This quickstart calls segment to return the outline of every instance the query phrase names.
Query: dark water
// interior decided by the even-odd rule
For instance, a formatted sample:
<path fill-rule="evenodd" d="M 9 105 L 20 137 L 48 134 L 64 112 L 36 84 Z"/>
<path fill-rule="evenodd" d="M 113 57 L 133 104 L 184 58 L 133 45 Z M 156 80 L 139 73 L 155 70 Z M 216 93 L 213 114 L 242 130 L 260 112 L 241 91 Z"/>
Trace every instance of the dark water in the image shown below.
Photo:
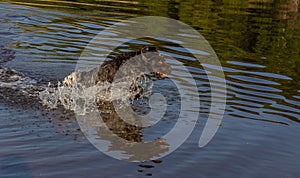
<path fill-rule="evenodd" d="M 198 142 L 205 123 L 205 105 L 209 91 L 207 80 L 199 64 L 191 59 L 191 55 L 175 44 L 161 39 L 143 39 L 132 41 L 121 47 L 121 50 L 134 49 L 144 42 L 159 46 L 159 50 L 172 56 L 189 68 L 199 86 L 199 92 L 204 104 L 204 109 L 191 136 L 181 147 L 171 154 L 158 160 L 141 163 L 130 163 L 113 159 L 100 152 L 90 144 L 81 132 L 75 118 L 58 111 L 44 111 L 34 107 L 4 102 L 0 102 L 0 177 L 80 177 L 84 176 L 95 177 L 175 177 L 299 177 L 300 157 L 299 123 L 300 119 L 300 27 L 299 0 L 275 1 L 208 1 L 111 1 L 43 1 L 13 1 L 0 3 L 0 36 L 1 44 L 15 51 L 15 58 L 4 65 L 17 70 L 34 79 L 40 84 L 61 80 L 75 69 L 76 62 L 84 48 L 95 35 L 115 22 L 121 22 L 128 18 L 148 15 L 168 17 L 179 20 L 193 27 L 205 37 L 214 49 L 219 58 L 224 70 L 227 84 L 228 94 L 226 110 L 222 124 L 213 140 L 204 148 L 198 148 Z M 165 134 L 174 124 L 172 113 L 161 124 L 149 129 L 145 129 L 145 139 Z M 160 81 L 156 81 L 158 87 L 165 85 Z"/>

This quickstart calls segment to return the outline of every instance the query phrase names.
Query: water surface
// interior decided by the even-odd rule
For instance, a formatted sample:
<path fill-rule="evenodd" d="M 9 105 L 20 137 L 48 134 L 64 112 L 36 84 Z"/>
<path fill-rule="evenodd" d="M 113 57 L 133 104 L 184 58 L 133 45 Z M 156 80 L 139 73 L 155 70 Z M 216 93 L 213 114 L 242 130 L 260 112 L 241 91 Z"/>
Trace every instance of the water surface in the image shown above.
<path fill-rule="evenodd" d="M 78 59 L 82 51 L 91 39 L 102 30 L 116 22 L 121 22 L 129 18 L 150 15 L 164 16 L 179 20 L 193 27 L 205 37 L 217 53 L 224 70 L 227 84 L 228 94 L 226 110 L 222 124 L 213 140 L 205 147 L 201 149 L 197 147 L 200 135 L 206 122 L 210 99 L 210 90 L 206 74 L 193 56 L 180 46 L 164 39 L 138 39 L 122 45 L 117 52 L 137 49 L 141 44 L 146 43 L 159 46 L 160 52 L 170 55 L 189 69 L 196 81 L 201 99 L 202 109 L 195 129 L 187 141 L 177 150 L 168 156 L 158 160 L 139 163 L 131 163 L 115 160 L 100 152 L 88 142 L 81 132 L 74 116 L 60 110 L 50 111 L 31 105 L 27 106 L 17 101 L 0 101 L 0 177 L 77 177 L 81 176 L 102 177 L 170 177 L 176 175 L 182 177 L 295 177 L 299 176 L 300 156 L 299 124 L 300 120 L 300 26 L 299 3 L 293 0 L 281 1 L 212 1 L 208 0 L 200 1 L 83 1 L 24 1 L 0 2 L 0 44 L 15 51 L 15 57 L 4 65 L 20 72 L 36 81 L 38 85 L 45 85 L 49 82 L 55 83 L 74 71 Z M 173 110 L 159 124 L 144 130 L 142 135 L 144 140 L 151 140 L 168 132 L 175 122 L 180 104 L 175 97 L 170 98 Z M 166 88 L 161 87 L 166 84 L 160 80 L 155 82 L 154 90 L 176 97 L 176 90 L 169 80 Z M 136 107 L 142 111 L 147 111 L 146 107 Z M 178 74 L 178 79 L 183 78 L 184 74 Z M 96 62 L 101 62 L 105 59 L 99 58 Z"/>

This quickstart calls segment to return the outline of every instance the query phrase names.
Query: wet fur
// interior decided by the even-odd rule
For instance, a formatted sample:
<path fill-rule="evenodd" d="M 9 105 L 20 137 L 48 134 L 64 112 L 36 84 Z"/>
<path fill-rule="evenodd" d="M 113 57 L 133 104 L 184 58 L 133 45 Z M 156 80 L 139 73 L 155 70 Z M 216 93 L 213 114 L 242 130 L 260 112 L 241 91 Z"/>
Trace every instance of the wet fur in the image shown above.
<path fill-rule="evenodd" d="M 76 81 L 84 85 L 94 85 L 100 82 L 107 82 L 112 83 L 114 80 L 116 74 L 119 70 L 122 65 L 129 61 L 130 61 L 130 67 L 131 73 L 125 72 L 121 73 L 122 76 L 135 75 L 137 76 L 144 72 L 157 72 L 170 73 L 171 69 L 170 65 L 165 62 L 164 57 L 161 56 L 154 47 L 144 47 L 140 50 L 135 52 L 123 53 L 117 56 L 110 60 L 104 62 L 98 67 L 88 72 L 74 72 L 70 75 L 65 78 L 64 84 L 68 85 L 72 85 Z"/>

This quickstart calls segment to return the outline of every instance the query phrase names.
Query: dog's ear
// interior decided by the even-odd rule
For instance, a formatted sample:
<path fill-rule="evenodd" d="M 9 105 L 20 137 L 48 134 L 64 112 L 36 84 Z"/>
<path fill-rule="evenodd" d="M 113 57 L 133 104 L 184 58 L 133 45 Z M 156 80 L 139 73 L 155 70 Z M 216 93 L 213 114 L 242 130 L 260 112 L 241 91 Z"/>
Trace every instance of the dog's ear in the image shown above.
<path fill-rule="evenodd" d="M 141 56 L 143 61 L 149 62 L 149 59 L 143 54 L 146 53 L 148 50 L 149 46 L 144 46 L 141 50 Z"/>
<path fill-rule="evenodd" d="M 143 46 L 143 48 L 141 50 L 141 55 L 143 60 L 147 62 L 150 60 L 150 59 L 145 56 L 144 53 L 149 52 L 157 52 L 156 48 L 152 46 L 148 46 L 147 45 Z"/>

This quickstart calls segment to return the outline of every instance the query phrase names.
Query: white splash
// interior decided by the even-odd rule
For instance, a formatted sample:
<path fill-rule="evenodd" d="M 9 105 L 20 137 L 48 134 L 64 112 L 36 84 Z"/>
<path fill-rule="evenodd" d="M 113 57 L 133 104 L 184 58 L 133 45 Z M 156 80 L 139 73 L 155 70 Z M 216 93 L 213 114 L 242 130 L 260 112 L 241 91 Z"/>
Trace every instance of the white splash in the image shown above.
<path fill-rule="evenodd" d="M 97 105 L 104 101 L 108 101 L 112 102 L 117 100 L 131 102 L 137 95 L 146 96 L 144 97 L 150 96 L 152 89 L 153 84 L 151 80 L 147 76 L 143 75 L 139 79 L 129 83 L 130 80 L 123 81 L 111 83 L 105 82 L 100 82 L 94 85 L 88 87 L 74 80 L 72 82 L 66 83 L 66 78 L 63 83 L 58 82 L 58 86 L 56 88 L 49 83 L 48 87 L 43 91 L 40 92 L 39 97 L 44 105 L 50 108 L 56 108 L 60 105 L 69 110 L 73 111 L 78 115 L 85 115 L 98 109 Z M 133 91 L 132 88 L 136 88 Z"/>

